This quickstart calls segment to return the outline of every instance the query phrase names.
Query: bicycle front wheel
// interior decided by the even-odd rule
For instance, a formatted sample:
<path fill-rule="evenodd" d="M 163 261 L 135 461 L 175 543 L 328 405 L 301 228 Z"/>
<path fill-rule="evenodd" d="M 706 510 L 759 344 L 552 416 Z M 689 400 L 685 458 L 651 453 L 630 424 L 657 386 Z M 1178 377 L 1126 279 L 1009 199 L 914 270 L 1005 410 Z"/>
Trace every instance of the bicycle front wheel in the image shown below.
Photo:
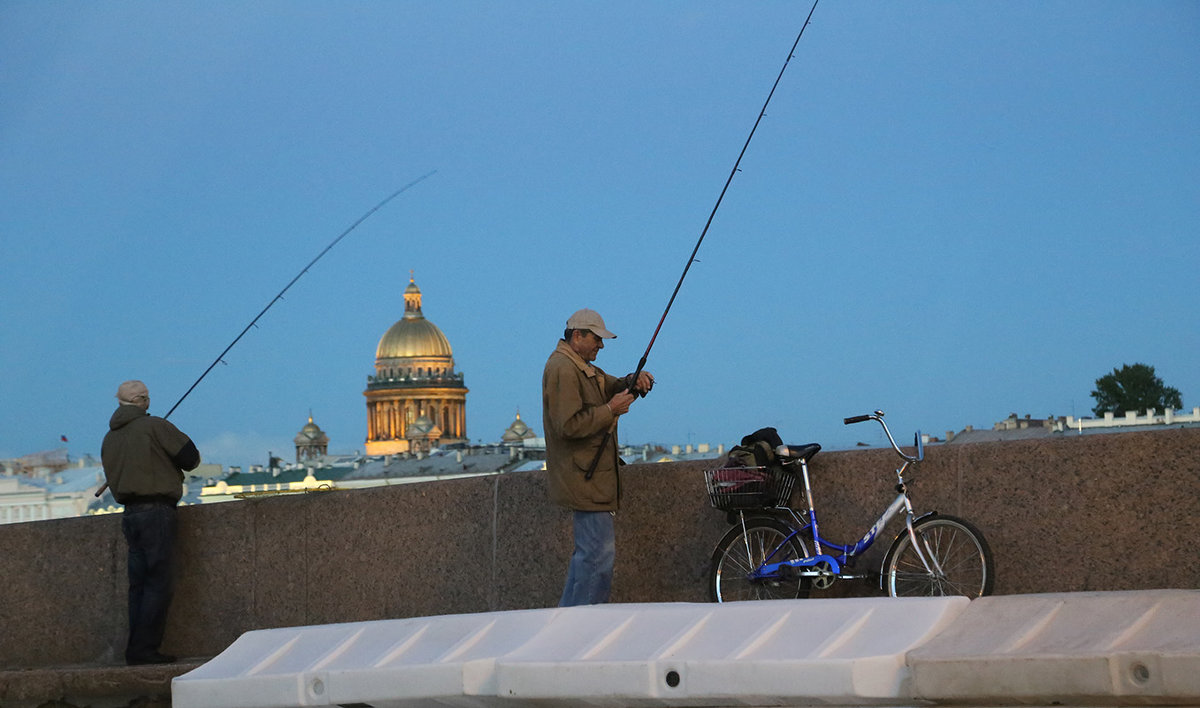
<path fill-rule="evenodd" d="M 711 559 L 709 582 L 710 600 L 717 602 L 774 599 L 794 599 L 808 596 L 812 580 L 792 575 L 785 575 L 769 579 L 751 579 L 750 573 L 764 564 L 804 558 L 809 555 L 803 540 L 786 524 L 770 517 L 746 518 L 744 535 L 741 524 L 735 524 L 719 541 Z"/>
<path fill-rule="evenodd" d="M 911 535 L 905 529 L 896 539 L 888 553 L 884 565 L 884 582 L 890 596 L 945 596 L 960 595 L 972 598 L 988 595 L 992 592 L 994 577 L 994 564 L 991 551 L 981 532 L 969 522 L 952 516 L 936 515 L 916 521 L 913 531 L 919 544 L 920 554 L 913 547 Z"/>

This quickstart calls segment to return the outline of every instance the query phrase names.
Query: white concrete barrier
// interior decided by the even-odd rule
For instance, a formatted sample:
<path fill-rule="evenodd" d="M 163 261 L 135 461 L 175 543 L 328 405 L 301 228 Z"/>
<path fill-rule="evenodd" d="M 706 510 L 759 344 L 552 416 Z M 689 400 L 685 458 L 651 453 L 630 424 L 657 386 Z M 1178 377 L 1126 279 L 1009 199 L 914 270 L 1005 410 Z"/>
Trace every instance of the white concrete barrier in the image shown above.
<path fill-rule="evenodd" d="M 1117 705 L 1200 705 L 1200 590 L 1160 590 L 1156 591 L 1078 593 L 987 597 L 977 600 L 943 633 L 909 653 L 908 662 L 912 671 L 914 697 L 945 703 Z"/>
<path fill-rule="evenodd" d="M 951 623 L 969 604 L 965 598 L 884 598 L 711 604 L 632 604 L 461 615 L 248 632 L 208 663 L 173 680 L 173 708 L 266 708 L 321 705 L 388 707 L 431 705 L 482 706 L 519 704 L 641 706 L 809 705 L 813 704 L 890 705 L 905 702 L 910 693 L 906 654 Z"/>
<path fill-rule="evenodd" d="M 1077 705 L 1200 705 L 1200 590 L 1166 590 L 991 597 L 968 602 L 965 598 L 879 598 L 753 602 L 725 604 L 630 604 L 461 615 L 248 632 L 213 660 L 173 681 L 173 708 L 278 708 L 325 705 L 383 708 L 418 706 L 558 706 Z"/>
<path fill-rule="evenodd" d="M 244 634 L 216 658 L 172 681 L 172 708 L 241 708 L 365 704 L 377 706 L 418 705 L 432 700 L 457 698 L 456 705 L 487 705 L 483 701 L 464 700 L 493 694 L 495 659 L 532 638 L 555 617 L 548 611 L 524 611 L 408 619 L 253 631 Z"/>
<path fill-rule="evenodd" d="M 891 704 L 909 695 L 905 653 L 950 623 L 969 604 L 965 598 L 921 598 L 896 600 L 850 599 L 815 601 L 779 601 L 723 604 L 615 605 L 580 608 L 557 618 L 528 642 L 497 660 L 498 696 L 521 701 L 550 700 L 556 704 L 725 706 L 732 705 L 795 705 L 799 703 Z"/>

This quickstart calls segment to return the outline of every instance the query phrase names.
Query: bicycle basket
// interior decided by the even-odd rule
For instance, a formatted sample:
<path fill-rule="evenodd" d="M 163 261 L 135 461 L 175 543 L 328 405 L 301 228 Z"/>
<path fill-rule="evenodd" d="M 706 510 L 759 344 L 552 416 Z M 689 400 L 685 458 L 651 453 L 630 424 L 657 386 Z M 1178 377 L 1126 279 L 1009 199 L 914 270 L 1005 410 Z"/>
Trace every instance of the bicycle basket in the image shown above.
<path fill-rule="evenodd" d="M 793 474 L 779 467 L 731 467 L 705 470 L 705 479 L 711 505 L 717 509 L 728 511 L 744 509 L 769 508 L 787 504 L 790 499 L 795 479 Z"/>

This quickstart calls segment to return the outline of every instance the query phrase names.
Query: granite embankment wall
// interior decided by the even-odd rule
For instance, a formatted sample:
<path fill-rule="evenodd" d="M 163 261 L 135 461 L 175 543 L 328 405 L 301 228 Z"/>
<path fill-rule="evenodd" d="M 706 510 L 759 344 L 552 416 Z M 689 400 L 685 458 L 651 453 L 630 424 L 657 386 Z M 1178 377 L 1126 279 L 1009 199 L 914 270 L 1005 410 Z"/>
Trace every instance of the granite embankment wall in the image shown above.
<path fill-rule="evenodd" d="M 263 628 L 541 607 L 556 605 L 571 545 L 569 515 L 546 501 L 544 472 L 270 498 L 181 509 L 181 568 L 164 650 L 187 657 L 215 656 L 245 631 Z M 930 448 L 909 490 L 919 511 L 936 510 L 970 519 L 984 531 L 995 554 L 997 594 L 1200 587 L 1200 429 L 1171 430 Z M 120 662 L 125 632 L 125 548 L 118 515 L 0 526 L 0 670 Z M 713 545 L 727 527 L 723 514 L 708 507 L 700 463 L 628 466 L 624 476 L 625 503 L 617 518 L 618 552 L 613 598 L 617 602 L 706 601 L 706 572 Z M 888 449 L 818 454 L 810 468 L 823 526 L 830 537 L 853 540 L 893 496 L 895 457 Z M 865 583 L 844 583 L 822 593 L 827 597 L 879 594 Z M 859 567 L 877 567 L 889 538 L 884 538 Z"/>

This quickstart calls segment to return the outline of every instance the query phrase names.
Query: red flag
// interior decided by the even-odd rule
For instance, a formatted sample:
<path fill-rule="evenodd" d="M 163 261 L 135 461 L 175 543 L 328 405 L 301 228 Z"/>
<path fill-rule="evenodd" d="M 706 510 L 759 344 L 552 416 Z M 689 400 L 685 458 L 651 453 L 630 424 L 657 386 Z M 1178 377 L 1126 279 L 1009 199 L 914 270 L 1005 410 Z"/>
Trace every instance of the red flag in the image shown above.
<path fill-rule="evenodd" d="M 63 435 L 61 436 L 60 437 L 62 442 L 68 442 L 68 440 L 67 436 Z"/>

